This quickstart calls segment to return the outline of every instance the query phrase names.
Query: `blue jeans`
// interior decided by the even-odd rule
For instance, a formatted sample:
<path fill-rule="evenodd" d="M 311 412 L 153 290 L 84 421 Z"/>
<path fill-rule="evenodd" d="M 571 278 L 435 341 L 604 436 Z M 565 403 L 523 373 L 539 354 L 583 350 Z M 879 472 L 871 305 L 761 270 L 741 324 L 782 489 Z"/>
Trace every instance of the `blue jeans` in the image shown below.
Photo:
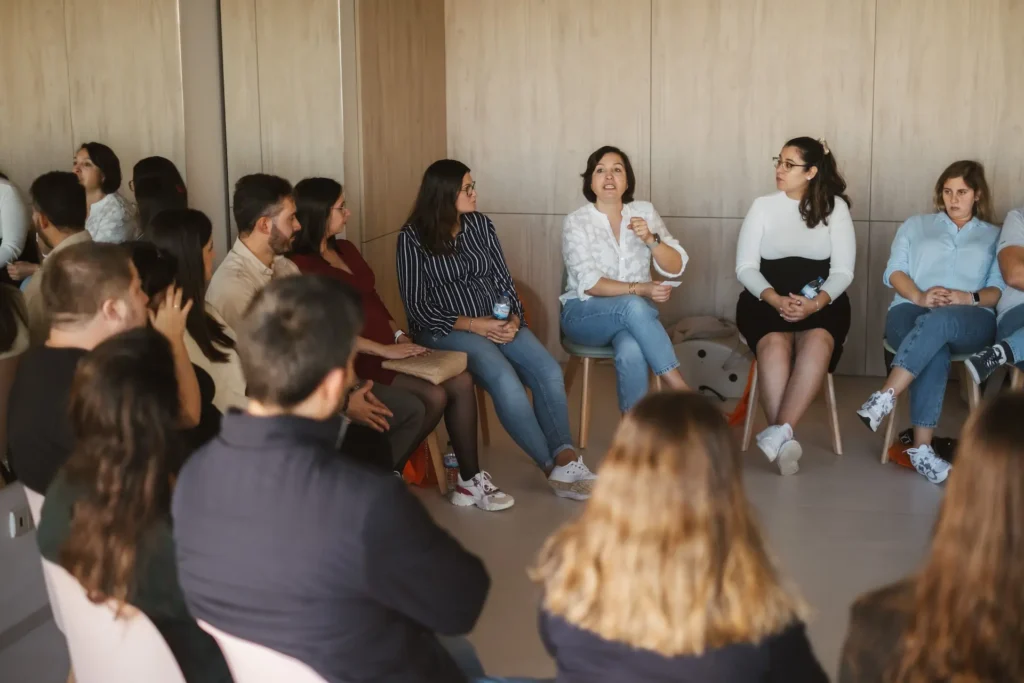
<path fill-rule="evenodd" d="M 435 337 L 428 332 L 416 334 L 416 342 L 429 348 L 468 353 L 468 368 L 475 381 L 491 395 L 499 420 L 518 446 L 546 471 L 553 465 L 554 458 L 560 453 L 573 448 L 569 422 L 566 391 L 561 367 L 530 330 L 523 327 L 512 342 L 500 345 L 474 333 L 463 331 L 454 331 L 443 337 Z M 527 395 L 524 384 L 533 392 L 533 406 Z"/>
<path fill-rule="evenodd" d="M 648 368 L 660 376 L 678 367 L 679 363 L 669 336 L 659 321 L 657 309 L 647 299 L 634 295 L 609 297 L 593 297 L 584 302 L 574 298 L 564 304 L 561 315 L 562 331 L 571 341 L 588 346 L 613 346 L 617 379 L 617 391 L 620 410 L 625 413 L 646 394 L 648 389 Z"/>
<path fill-rule="evenodd" d="M 1018 305 L 1004 314 L 997 324 L 996 338 L 1007 343 L 1012 351 L 1015 360 L 1015 364 L 1019 369 L 1024 369 L 1024 305 Z"/>
<path fill-rule="evenodd" d="M 439 641 L 471 683 L 543 683 L 551 679 L 487 677 L 472 644 L 465 637 L 446 637 L 438 636 Z"/>
<path fill-rule="evenodd" d="M 971 306 L 952 306 L 930 309 L 905 302 L 889 309 L 886 320 L 886 339 L 897 351 L 892 365 L 906 370 L 915 378 L 910 386 L 910 411 L 912 424 L 917 427 L 934 428 L 940 418 L 949 371 L 951 354 L 973 353 L 992 343 L 996 328 L 995 316 L 990 310 Z"/>

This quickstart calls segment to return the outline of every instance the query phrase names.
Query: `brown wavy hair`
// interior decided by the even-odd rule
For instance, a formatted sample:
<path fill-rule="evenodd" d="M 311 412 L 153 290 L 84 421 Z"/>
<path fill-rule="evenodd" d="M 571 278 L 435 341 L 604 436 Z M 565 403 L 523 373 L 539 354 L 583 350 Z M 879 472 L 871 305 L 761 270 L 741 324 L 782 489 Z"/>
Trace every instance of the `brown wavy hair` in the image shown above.
<path fill-rule="evenodd" d="M 963 430 L 954 469 L 948 483 L 934 533 L 931 551 L 916 581 L 913 617 L 899 644 L 900 655 L 887 680 L 903 683 L 931 683 L 935 681 L 1024 681 L 1024 485 L 1024 394 L 1016 392 L 1000 396 L 971 415 Z"/>
<path fill-rule="evenodd" d="M 744 491 L 741 458 L 729 428 L 720 411 L 700 395 L 668 391 L 645 397 L 624 419 L 614 437 L 592 495 L 579 519 L 561 528 L 545 543 L 531 577 L 545 586 L 544 609 L 600 637 L 667 656 L 694 655 L 736 643 L 755 642 L 784 629 L 805 614 L 801 600 L 784 586 L 767 552 Z"/>
<path fill-rule="evenodd" d="M 69 484 L 85 493 L 74 505 L 69 535 L 60 553 L 60 564 L 80 582 L 93 602 L 100 603 L 112 599 L 124 605 L 130 599 L 136 565 L 137 549 L 156 522 L 169 515 L 171 487 L 170 476 L 182 453 L 176 424 L 179 411 L 178 390 L 170 344 L 161 334 L 143 327 L 116 336 L 97 346 L 80 361 L 72 386 L 69 410 L 76 443 L 64 470 Z"/>
<path fill-rule="evenodd" d="M 846 193 L 847 184 L 840 172 L 834 155 L 825 142 L 804 136 L 791 139 L 785 143 L 784 147 L 794 147 L 799 150 L 807 169 L 817 168 L 817 173 L 809 182 L 808 186 L 799 204 L 799 211 L 806 225 L 812 229 L 821 224 L 828 225 L 828 221 L 835 207 L 836 196 L 840 198 L 850 207 L 853 203 Z"/>
<path fill-rule="evenodd" d="M 945 183 L 950 179 L 959 178 L 963 179 L 964 183 L 976 193 L 976 201 L 972 207 L 973 215 L 979 219 L 991 223 L 995 217 L 989 187 L 986 179 L 984 166 L 979 162 L 971 160 L 959 160 L 949 165 L 939 177 L 935 185 L 933 196 L 933 200 L 936 210 L 940 212 L 946 211 L 943 199 L 943 191 Z"/>

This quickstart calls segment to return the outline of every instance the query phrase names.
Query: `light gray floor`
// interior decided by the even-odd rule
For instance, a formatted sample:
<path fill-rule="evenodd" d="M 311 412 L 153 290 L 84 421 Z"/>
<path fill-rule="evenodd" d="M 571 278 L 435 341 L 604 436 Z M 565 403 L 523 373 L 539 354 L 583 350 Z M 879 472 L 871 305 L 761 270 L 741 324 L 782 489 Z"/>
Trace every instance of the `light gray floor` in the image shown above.
<path fill-rule="evenodd" d="M 853 412 L 880 381 L 873 379 L 838 378 L 837 391 L 845 453 L 841 458 L 831 454 L 824 401 L 818 400 L 796 432 L 805 452 L 798 475 L 783 479 L 755 448 L 747 456 L 746 485 L 770 544 L 784 571 L 798 586 L 813 610 L 810 631 L 817 654 L 828 671 L 834 675 L 845 631 L 849 605 L 859 593 L 895 579 L 914 569 L 924 553 L 942 491 L 911 471 L 878 462 L 881 436 L 869 433 Z M 537 590 L 525 573 L 547 535 L 579 512 L 582 504 L 556 498 L 527 457 L 517 450 L 490 411 L 492 445 L 483 452 L 483 463 L 500 486 L 517 498 L 517 506 L 500 514 L 453 507 L 431 490 L 417 490 L 439 522 L 486 561 L 494 583 L 485 611 L 472 637 L 489 672 L 495 675 L 550 675 L 555 671 L 536 634 Z M 66 647 L 51 620 L 0 651 L 0 683 L 60 683 L 67 677 Z M 591 442 L 585 459 L 597 470 L 618 419 L 612 367 L 600 366 L 595 370 Z M 951 435 L 957 430 L 967 410 L 952 385 L 938 434 Z M 570 397 L 570 411 L 575 429 L 579 407 L 578 385 Z M 907 423 L 903 406 L 901 424 Z"/>

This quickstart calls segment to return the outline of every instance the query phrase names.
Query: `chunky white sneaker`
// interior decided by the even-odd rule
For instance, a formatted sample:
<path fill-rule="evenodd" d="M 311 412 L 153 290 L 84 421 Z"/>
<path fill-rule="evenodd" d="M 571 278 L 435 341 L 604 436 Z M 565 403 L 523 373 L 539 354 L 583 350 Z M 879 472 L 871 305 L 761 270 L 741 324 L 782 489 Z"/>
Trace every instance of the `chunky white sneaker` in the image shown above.
<path fill-rule="evenodd" d="M 549 483 L 557 496 L 577 500 L 586 500 L 590 497 L 594 483 L 598 477 L 587 466 L 583 461 L 582 456 L 577 459 L 563 466 L 555 466 L 548 477 Z"/>
<path fill-rule="evenodd" d="M 514 505 L 514 498 L 503 492 L 493 484 L 490 474 L 482 470 L 469 481 L 464 481 L 460 475 L 456 486 L 449 496 L 450 503 L 457 506 L 474 506 L 487 511 L 498 511 L 506 509 Z"/>
<path fill-rule="evenodd" d="M 953 466 L 935 454 L 934 450 L 927 444 L 916 448 L 912 448 L 907 451 L 910 460 L 917 472 L 923 475 L 933 484 L 940 484 L 946 480 Z"/>
<path fill-rule="evenodd" d="M 856 413 L 862 420 L 872 431 L 876 431 L 884 418 L 892 411 L 895 404 L 895 396 L 893 391 L 890 389 L 883 392 L 875 391 Z"/>
<path fill-rule="evenodd" d="M 776 463 L 782 475 L 787 476 L 794 474 L 799 470 L 799 460 L 802 455 L 802 448 L 798 442 L 793 439 L 793 431 L 788 424 L 770 426 L 757 435 L 756 440 L 758 445 L 771 462 Z"/>

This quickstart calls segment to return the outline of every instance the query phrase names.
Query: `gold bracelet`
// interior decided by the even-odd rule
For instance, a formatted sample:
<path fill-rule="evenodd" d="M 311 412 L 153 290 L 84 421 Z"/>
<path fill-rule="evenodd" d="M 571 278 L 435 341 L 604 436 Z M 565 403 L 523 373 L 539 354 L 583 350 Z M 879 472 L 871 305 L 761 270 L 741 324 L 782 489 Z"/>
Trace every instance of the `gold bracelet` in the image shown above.
<path fill-rule="evenodd" d="M 635 295 L 636 291 L 636 284 L 637 283 L 633 282 L 629 284 L 628 293 L 630 295 Z"/>

